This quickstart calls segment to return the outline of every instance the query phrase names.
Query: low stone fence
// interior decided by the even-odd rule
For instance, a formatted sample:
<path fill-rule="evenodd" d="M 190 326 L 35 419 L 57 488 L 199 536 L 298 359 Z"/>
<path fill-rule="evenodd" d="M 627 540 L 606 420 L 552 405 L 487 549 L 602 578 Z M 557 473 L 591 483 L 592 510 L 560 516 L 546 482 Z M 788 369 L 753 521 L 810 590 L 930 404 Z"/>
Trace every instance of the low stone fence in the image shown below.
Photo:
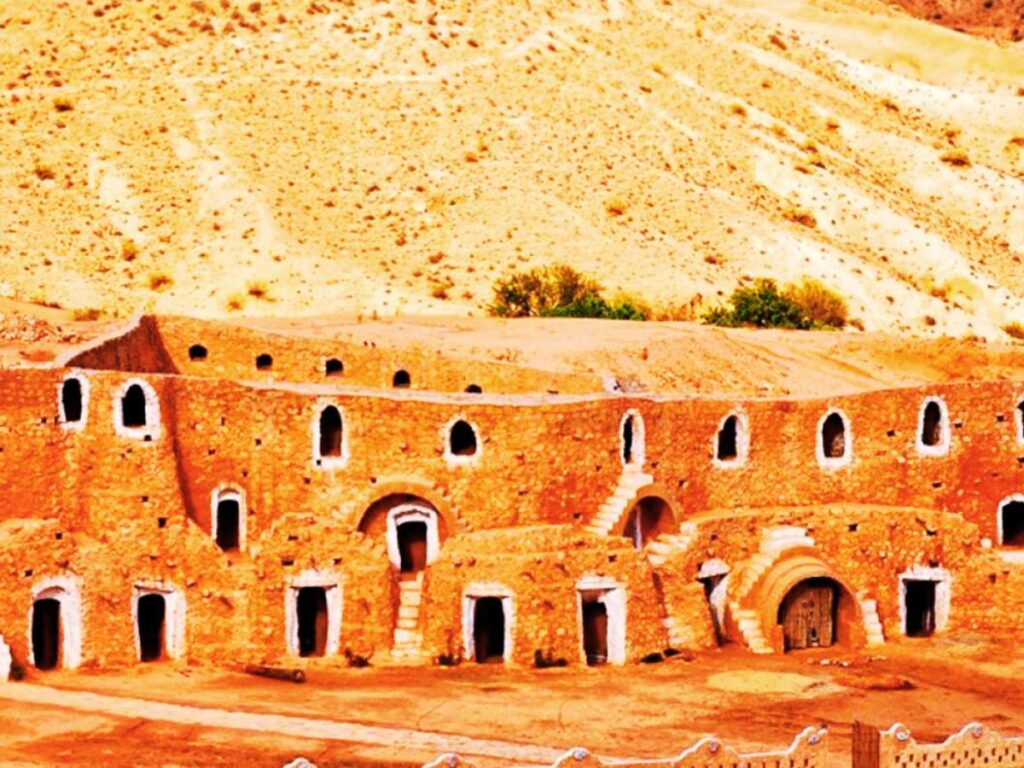
<path fill-rule="evenodd" d="M 1005 738 L 980 723 L 971 723 L 941 743 L 919 744 L 911 735 L 910 730 L 901 724 L 895 724 L 883 732 L 874 727 L 856 721 L 853 728 L 852 753 L 852 768 L 1024 768 L 1024 738 Z"/>
<path fill-rule="evenodd" d="M 828 743 L 827 729 L 810 727 L 799 734 L 788 749 L 773 752 L 753 753 L 740 753 L 714 737 L 704 737 L 675 757 L 654 760 L 604 759 L 583 748 L 571 749 L 555 762 L 551 768 L 648 768 L 827 768 Z M 475 762 L 452 753 L 443 755 L 423 768 L 475 768 Z"/>

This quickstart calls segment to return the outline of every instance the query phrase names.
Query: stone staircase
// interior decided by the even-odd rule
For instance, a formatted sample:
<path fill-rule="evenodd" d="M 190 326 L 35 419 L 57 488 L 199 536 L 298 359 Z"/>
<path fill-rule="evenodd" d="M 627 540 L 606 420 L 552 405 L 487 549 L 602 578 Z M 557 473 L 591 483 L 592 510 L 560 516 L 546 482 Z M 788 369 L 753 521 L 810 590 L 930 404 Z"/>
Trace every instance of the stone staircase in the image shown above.
<path fill-rule="evenodd" d="M 422 632 L 420 628 L 420 622 L 422 595 L 423 573 L 419 572 L 414 579 L 403 580 L 399 582 L 400 594 L 398 616 L 394 632 L 394 641 L 391 653 L 393 660 L 417 661 L 423 658 L 422 645 Z"/>
<path fill-rule="evenodd" d="M 620 476 L 617 487 L 599 508 L 597 515 L 584 528 L 587 532 L 603 536 L 607 536 L 622 518 L 639 489 L 653 482 L 653 475 L 644 473 L 640 467 L 632 465 L 627 465 Z"/>
<path fill-rule="evenodd" d="M 678 533 L 660 535 L 646 545 L 645 552 L 648 561 L 655 568 L 661 567 L 675 553 L 686 551 L 697 536 L 698 528 L 697 524 L 692 522 L 685 522 L 680 525 Z"/>
<path fill-rule="evenodd" d="M 862 599 L 860 602 L 863 614 L 864 628 L 866 632 L 866 644 L 869 646 L 876 646 L 883 645 L 885 641 L 883 630 L 877 611 L 877 602 L 872 599 Z"/>

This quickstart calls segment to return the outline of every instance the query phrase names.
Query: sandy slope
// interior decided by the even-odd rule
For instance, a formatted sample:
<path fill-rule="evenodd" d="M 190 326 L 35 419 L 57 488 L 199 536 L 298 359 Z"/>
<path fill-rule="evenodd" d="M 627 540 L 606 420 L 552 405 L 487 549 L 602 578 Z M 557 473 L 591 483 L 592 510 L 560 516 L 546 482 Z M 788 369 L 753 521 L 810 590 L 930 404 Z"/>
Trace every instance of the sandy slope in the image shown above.
<path fill-rule="evenodd" d="M 0 4 L 0 120 L 0 296 L 127 312 L 142 309 L 214 316 L 337 312 L 480 314 L 495 278 L 510 269 L 565 260 L 598 277 L 608 288 L 632 290 L 654 303 L 712 301 L 752 275 L 817 276 L 841 290 L 868 329 L 999 337 L 1003 323 L 1024 319 L 1024 95 L 1024 59 L 1018 51 L 917 21 L 875 0 L 737 0 L 728 3 L 649 0 L 479 0 L 221 3 L 93 2 L 90 14 L 57 0 Z M 959 150 L 972 164 L 958 167 L 940 159 Z"/>

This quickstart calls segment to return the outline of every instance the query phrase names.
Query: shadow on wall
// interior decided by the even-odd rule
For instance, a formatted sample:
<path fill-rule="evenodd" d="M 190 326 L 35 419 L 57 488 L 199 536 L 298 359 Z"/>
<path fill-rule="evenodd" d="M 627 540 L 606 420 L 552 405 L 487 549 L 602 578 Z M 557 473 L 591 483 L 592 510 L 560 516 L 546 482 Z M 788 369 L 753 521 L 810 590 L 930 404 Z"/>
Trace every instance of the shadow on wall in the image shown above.
<path fill-rule="evenodd" d="M 143 315 L 137 320 L 132 328 L 105 340 L 92 348 L 73 356 L 64 363 L 67 367 L 88 369 L 113 370 L 142 373 L 176 374 L 180 372 L 167 350 L 155 316 Z"/>

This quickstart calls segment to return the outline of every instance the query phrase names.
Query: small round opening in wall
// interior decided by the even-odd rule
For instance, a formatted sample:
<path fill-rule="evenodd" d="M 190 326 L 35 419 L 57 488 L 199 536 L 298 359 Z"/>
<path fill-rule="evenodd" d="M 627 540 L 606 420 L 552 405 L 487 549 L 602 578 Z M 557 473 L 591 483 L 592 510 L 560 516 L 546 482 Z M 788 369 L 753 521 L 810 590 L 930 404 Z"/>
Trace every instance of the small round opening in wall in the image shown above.
<path fill-rule="evenodd" d="M 329 377 L 342 375 L 344 371 L 344 367 L 342 361 L 336 358 L 331 358 L 326 361 L 324 367 L 325 375 Z"/>
<path fill-rule="evenodd" d="M 191 361 L 201 361 L 206 359 L 208 355 L 208 350 L 203 344 L 194 344 L 189 347 L 188 353 Z"/>
<path fill-rule="evenodd" d="M 272 368 L 273 364 L 273 359 L 271 355 L 264 353 L 257 356 L 256 361 L 256 368 L 259 370 L 268 370 Z"/>
<path fill-rule="evenodd" d="M 411 377 L 408 371 L 401 369 L 396 371 L 393 377 L 392 384 L 393 388 L 408 388 L 411 384 Z"/>
<path fill-rule="evenodd" d="M 466 387 L 465 392 L 470 393 L 479 394 L 483 391 L 481 386 L 476 384 L 471 384 Z"/>
<path fill-rule="evenodd" d="M 449 438 L 449 452 L 454 456 L 467 457 L 475 455 L 478 449 L 476 432 L 473 429 L 466 421 L 461 420 L 454 423 L 451 428 Z"/>

